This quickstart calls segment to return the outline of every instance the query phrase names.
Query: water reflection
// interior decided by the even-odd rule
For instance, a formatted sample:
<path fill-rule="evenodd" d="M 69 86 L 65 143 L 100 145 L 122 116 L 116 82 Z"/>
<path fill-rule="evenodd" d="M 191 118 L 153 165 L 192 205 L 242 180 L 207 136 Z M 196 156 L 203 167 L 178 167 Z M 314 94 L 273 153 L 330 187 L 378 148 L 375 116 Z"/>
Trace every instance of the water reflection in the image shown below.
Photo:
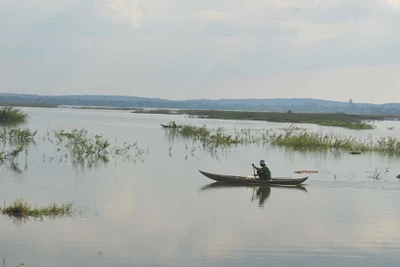
<path fill-rule="evenodd" d="M 253 188 L 252 193 L 251 202 L 257 201 L 259 208 L 263 208 L 265 203 L 270 198 L 272 187 L 275 190 L 293 190 L 302 191 L 308 194 L 308 190 L 303 186 L 292 186 L 270 185 L 266 185 L 260 186 L 254 185 L 248 185 L 232 184 L 221 182 L 215 182 L 201 187 L 199 190 L 201 192 L 219 189 L 223 189 L 240 188 L 238 187 L 247 188 Z"/>
<path fill-rule="evenodd" d="M 36 223 L 40 222 L 44 222 L 47 220 L 52 220 L 61 219 L 66 220 L 70 219 L 73 220 L 76 218 L 86 218 L 86 209 L 82 208 L 83 209 L 74 208 L 73 210 L 65 212 L 66 213 L 60 214 L 48 214 L 37 216 L 23 216 L 16 214 L 2 214 L 3 216 L 8 218 L 12 220 L 12 224 L 17 228 L 22 229 L 27 223 L 31 222 Z"/>
<path fill-rule="evenodd" d="M 43 217 L 27 217 L 11 216 L 5 215 L 3 216 L 7 217 L 12 220 L 12 223 L 16 228 L 21 229 L 28 223 L 31 222 L 37 223 L 38 222 L 44 222 L 45 220 L 45 218 Z M 46 219 L 51 220 L 62 219 L 66 220 L 67 219 L 73 219 L 77 216 L 70 214 L 66 214 L 62 215 L 57 215 L 47 216 L 46 215 Z"/>
<path fill-rule="evenodd" d="M 14 163 L 14 162 L 8 166 L 7 165 L 7 169 L 11 171 L 16 174 L 20 175 L 21 174 L 25 171 L 27 170 L 28 166 L 26 159 L 24 165 L 24 166 L 22 169 L 18 163 Z"/>
<path fill-rule="evenodd" d="M 253 190 L 252 202 L 256 199 L 258 200 L 258 204 L 260 208 L 264 207 L 264 204 L 270 195 L 271 191 L 271 187 L 267 186 L 261 186 L 256 189 L 254 187 Z M 254 191 L 256 191 L 256 193 L 254 196 Z"/>

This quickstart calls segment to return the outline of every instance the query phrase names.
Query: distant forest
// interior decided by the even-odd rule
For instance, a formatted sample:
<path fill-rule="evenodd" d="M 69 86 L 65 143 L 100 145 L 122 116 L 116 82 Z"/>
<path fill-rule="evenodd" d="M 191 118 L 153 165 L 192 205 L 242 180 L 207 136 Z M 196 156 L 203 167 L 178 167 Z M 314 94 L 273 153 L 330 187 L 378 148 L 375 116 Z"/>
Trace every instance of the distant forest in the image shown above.
<path fill-rule="evenodd" d="M 350 99 L 348 102 L 344 102 L 306 98 L 286 98 L 264 99 L 225 99 L 213 100 L 207 99 L 185 100 L 170 100 L 158 98 L 149 98 L 129 96 L 97 95 L 63 95 L 59 96 L 45 95 L 11 94 L 2 93 L 0 96 L 0 103 L 4 105 L 6 104 L 23 105 L 45 105 L 68 106 L 91 107 L 130 108 L 158 108 L 181 109 L 232 110 L 262 111 L 279 112 L 301 112 L 314 113 L 318 112 L 327 113 L 334 113 L 392 115 L 400 115 L 400 103 L 377 104 L 357 103 Z"/>

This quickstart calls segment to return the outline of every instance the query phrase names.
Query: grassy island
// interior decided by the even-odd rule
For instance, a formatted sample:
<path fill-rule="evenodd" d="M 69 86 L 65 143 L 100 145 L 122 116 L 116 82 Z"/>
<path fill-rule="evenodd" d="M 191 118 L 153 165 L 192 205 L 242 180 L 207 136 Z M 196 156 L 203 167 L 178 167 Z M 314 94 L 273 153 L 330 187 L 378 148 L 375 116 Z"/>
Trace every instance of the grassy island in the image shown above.
<path fill-rule="evenodd" d="M 133 109 L 132 113 L 158 114 L 181 115 L 187 115 L 200 118 L 236 120 L 250 120 L 274 122 L 293 123 L 311 123 L 323 126 L 327 126 L 342 127 L 352 129 L 357 129 L 361 130 L 374 128 L 374 125 L 365 121 L 378 120 L 383 120 L 387 118 L 385 116 L 369 115 L 361 115 L 338 113 L 299 113 L 287 112 L 287 113 L 271 112 L 234 111 L 206 110 L 179 110 L 157 109 Z"/>

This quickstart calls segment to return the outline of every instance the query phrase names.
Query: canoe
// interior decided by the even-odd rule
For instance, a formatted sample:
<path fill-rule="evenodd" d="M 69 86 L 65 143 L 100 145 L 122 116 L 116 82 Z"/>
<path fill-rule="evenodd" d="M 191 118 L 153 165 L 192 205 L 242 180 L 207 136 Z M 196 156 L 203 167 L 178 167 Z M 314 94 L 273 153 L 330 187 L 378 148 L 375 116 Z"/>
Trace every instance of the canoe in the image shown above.
<path fill-rule="evenodd" d="M 160 124 L 163 128 L 178 128 L 183 127 L 178 125 L 176 126 L 175 127 L 171 125 Z"/>
<path fill-rule="evenodd" d="M 238 184 L 261 185 L 298 185 L 302 183 L 308 179 L 308 176 L 300 177 L 292 178 L 294 177 L 279 177 L 273 178 L 269 180 L 252 179 L 246 176 L 229 175 L 219 174 L 210 173 L 199 170 L 200 173 L 213 180 L 220 182 L 234 183 Z"/>

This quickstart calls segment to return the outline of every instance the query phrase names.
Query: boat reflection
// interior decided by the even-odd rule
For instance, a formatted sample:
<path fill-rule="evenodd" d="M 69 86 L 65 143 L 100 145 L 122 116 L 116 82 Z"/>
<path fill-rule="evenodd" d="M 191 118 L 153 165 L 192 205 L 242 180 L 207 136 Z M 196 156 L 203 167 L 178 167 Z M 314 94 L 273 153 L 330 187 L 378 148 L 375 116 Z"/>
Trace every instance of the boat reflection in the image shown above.
<path fill-rule="evenodd" d="M 231 184 L 223 182 L 215 182 L 201 187 L 199 190 L 201 192 L 220 189 L 236 188 L 241 187 L 248 188 L 252 188 L 253 190 L 253 194 L 251 200 L 252 202 L 256 200 L 258 200 L 258 207 L 263 208 L 265 203 L 270 196 L 272 187 L 273 188 L 278 188 L 284 190 L 293 190 L 302 191 L 306 193 L 308 193 L 308 191 L 305 187 L 300 185 L 298 186 L 293 186 L 271 185 L 261 185 L 263 186 L 255 185 L 249 185 Z"/>

